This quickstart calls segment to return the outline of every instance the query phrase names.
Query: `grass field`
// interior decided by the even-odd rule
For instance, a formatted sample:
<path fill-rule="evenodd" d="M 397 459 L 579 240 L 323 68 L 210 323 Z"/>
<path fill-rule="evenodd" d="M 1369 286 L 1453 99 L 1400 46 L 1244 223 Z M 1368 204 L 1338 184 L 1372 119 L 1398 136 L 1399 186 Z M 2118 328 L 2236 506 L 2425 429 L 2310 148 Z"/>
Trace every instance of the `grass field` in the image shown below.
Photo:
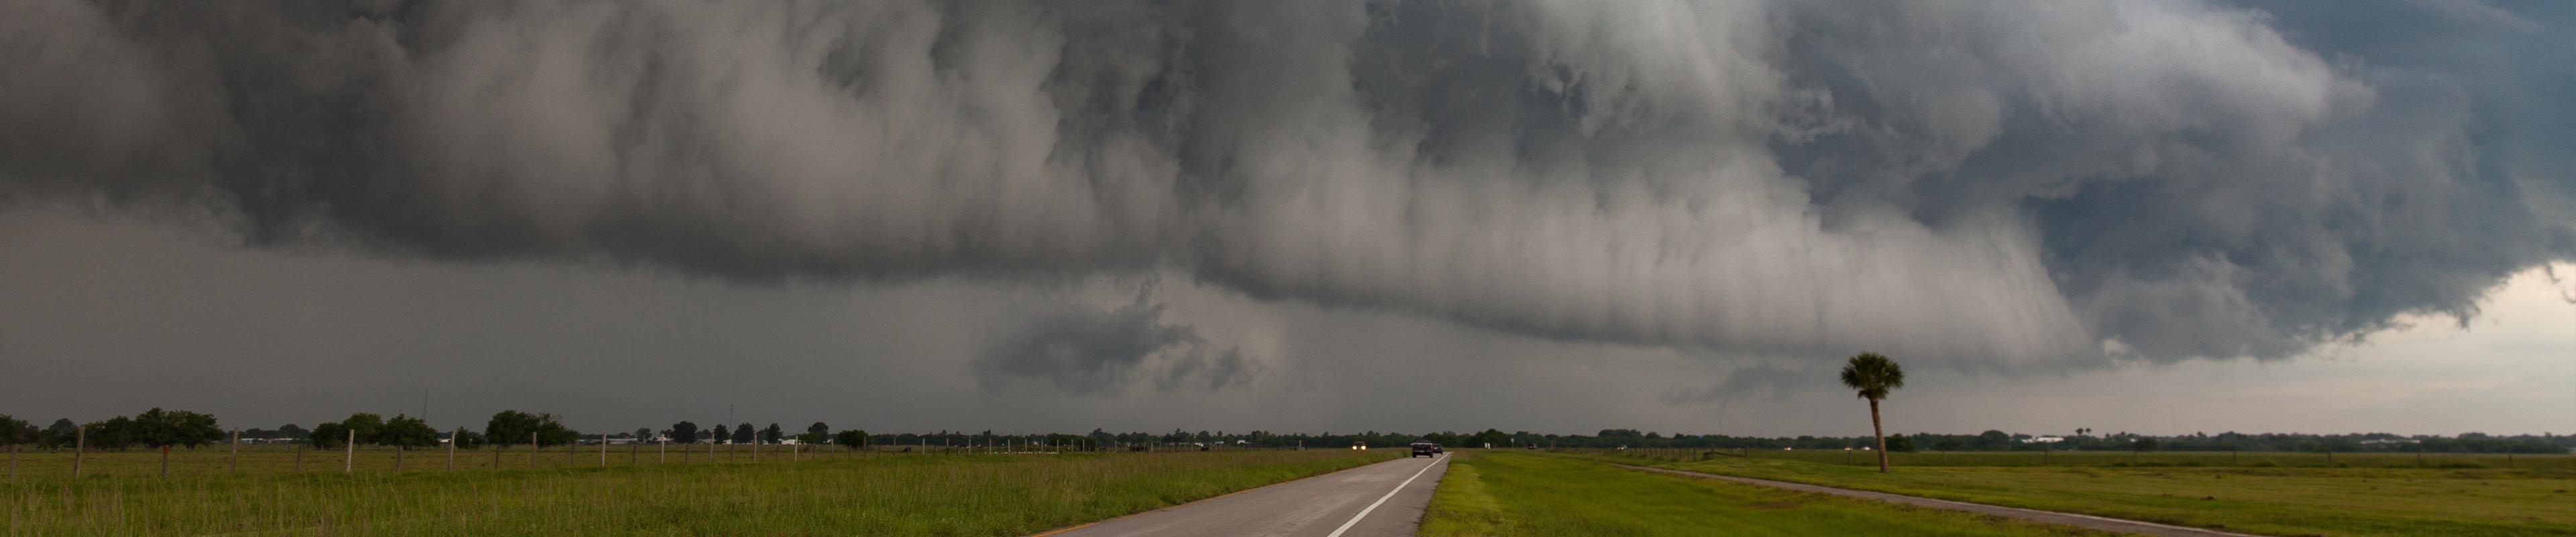
<path fill-rule="evenodd" d="M 329 471 L 250 471 L 247 457 L 243 475 L 142 476 L 122 468 L 149 464 L 109 458 L 119 477 L 23 477 L 0 483 L 7 536 L 226 534 L 507 535 L 620 534 L 668 535 L 753 534 L 840 535 L 1016 535 L 1106 518 L 1393 458 L 1393 451 L 1310 450 L 1191 453 L 1026 455 L 876 455 L 813 459 L 792 463 L 766 456 L 760 463 L 632 464 L 600 468 L 595 450 L 582 460 L 593 467 L 510 469 L 527 461 L 504 458 L 502 470 L 339 473 L 335 457 Z"/>
<path fill-rule="evenodd" d="M 2576 470 L 2576 456 L 2562 454 L 2354 453 L 2225 452 L 2029 451 L 2000 452 L 1899 452 L 1892 455 L 1892 463 L 1899 466 L 2062 467 L 2239 467 L 2470 468 L 2512 468 Z M 1876 467 L 1874 456 L 1870 451 L 1798 450 L 1631 449 L 1627 450 L 1570 450 L 1566 451 L 1683 462 L 1729 458 L 1743 458 Z"/>
<path fill-rule="evenodd" d="M 2393 463 L 2372 467 L 2312 467 L 2289 465 L 2218 467 L 2205 460 L 2173 462 L 2203 465 L 2122 467 L 2115 462 L 2051 467 L 1900 464 L 1893 474 L 1878 474 L 1872 466 L 1846 465 L 1837 459 L 1825 464 L 1777 459 L 1724 457 L 1701 461 L 1654 460 L 1662 454 L 1640 453 L 1646 457 L 1604 456 L 1603 460 L 1630 461 L 1677 469 L 1750 477 L 2256 533 L 2284 535 L 2576 535 L 2576 471 L 2552 468 L 2406 467 Z M 1978 456 L 1960 453 L 1958 464 L 1974 464 Z M 2014 454 L 1987 454 L 2008 461 L 2021 460 Z"/>
<path fill-rule="evenodd" d="M 674 445 L 632 444 L 610 445 L 604 454 L 598 445 L 551 446 L 540 450 L 524 446 L 456 451 L 453 456 L 455 470 L 529 469 L 682 464 L 840 460 L 867 457 L 963 454 L 974 450 L 933 445 L 920 452 L 905 446 L 882 447 L 868 452 L 826 447 L 735 444 L 721 445 Z M 285 445 L 242 446 L 236 469 L 234 452 L 224 445 L 170 451 L 170 476 L 251 475 L 302 472 L 342 472 L 344 466 L 361 473 L 447 471 L 450 452 L 444 449 L 400 450 L 382 446 L 362 446 L 352 453 L 336 449 L 311 450 Z M 139 448 L 125 451 L 90 451 L 82 456 L 81 476 L 159 476 L 161 460 L 159 451 Z M 6 462 L 0 462 L 0 476 L 53 477 L 71 476 L 74 454 L 67 450 L 23 450 L 13 453 L 0 452 L 0 459 L 14 460 L 15 474 L 10 474 Z"/>
<path fill-rule="evenodd" d="M 2086 535 L 2094 533 L 1970 514 L 1916 508 L 1708 480 L 1677 477 L 1620 469 L 1596 460 L 1544 453 L 1461 450 L 1443 479 L 1423 523 L 1421 535 L 1437 537 L 1460 536 L 1572 535 L 1639 536 L 1764 535 Z"/>

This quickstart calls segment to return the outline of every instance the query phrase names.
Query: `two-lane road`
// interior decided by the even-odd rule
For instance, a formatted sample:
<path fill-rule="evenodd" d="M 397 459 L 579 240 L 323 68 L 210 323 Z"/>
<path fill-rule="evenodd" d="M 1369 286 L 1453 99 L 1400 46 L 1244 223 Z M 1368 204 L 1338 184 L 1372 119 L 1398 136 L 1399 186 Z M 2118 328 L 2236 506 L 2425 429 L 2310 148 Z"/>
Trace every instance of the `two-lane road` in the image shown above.
<path fill-rule="evenodd" d="M 1082 526 L 1045 535 L 1071 537 L 1132 536 L 1202 536 L 1391 537 L 1412 536 L 1448 464 L 1446 455 L 1429 459 L 1412 458 L 1383 462 Z"/>

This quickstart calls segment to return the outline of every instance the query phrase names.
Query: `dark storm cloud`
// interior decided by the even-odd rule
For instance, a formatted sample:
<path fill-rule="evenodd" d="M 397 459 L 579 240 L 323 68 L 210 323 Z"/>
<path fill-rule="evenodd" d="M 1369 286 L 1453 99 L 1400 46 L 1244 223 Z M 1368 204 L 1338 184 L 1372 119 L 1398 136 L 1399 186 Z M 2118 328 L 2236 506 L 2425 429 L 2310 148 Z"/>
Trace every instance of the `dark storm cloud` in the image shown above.
<path fill-rule="evenodd" d="M 977 275 L 1010 278 L 1174 270 L 1256 296 L 1393 309 L 1549 337 L 1794 355 L 1876 350 L 1972 367 L 2006 368 L 2124 354 L 2152 358 L 2279 356 L 2381 327 L 2405 311 L 2473 315 L 2477 298 L 2509 272 L 2576 255 L 2568 198 L 2569 9 L 2495 9 L 2468 3 L 2256 7 L 2172 1 L 1842 2 L 877 1 L 728 3 L 444 2 L 151 3 L 0 0 L 0 197 L 93 199 L 124 207 L 201 207 L 260 245 L 332 244 L 440 258 L 552 260 L 654 267 L 749 281 Z M 986 359 L 1000 376 L 1043 370 L 1069 391 L 1099 390 L 1172 340 L 1151 306 L 1038 315 L 1022 356 Z M 2357 29 L 2346 12 L 2402 13 Z M 1076 330 L 1126 331 L 1094 344 Z M 1240 360 L 1207 355 L 1210 372 Z"/>
<path fill-rule="evenodd" d="M 1109 310 L 1076 303 L 1055 303 L 1025 311 L 1015 326 L 993 335 L 968 365 L 986 389 L 1000 389 L 1018 381 L 1035 381 L 1076 395 L 1113 395 L 1140 381 L 1149 380 L 1161 391 L 1192 389 L 1211 391 L 1248 384 L 1259 371 L 1236 347 L 1218 348 L 1190 326 L 1163 323 L 1164 306 L 1152 302 L 1150 285 L 1131 303 Z"/>

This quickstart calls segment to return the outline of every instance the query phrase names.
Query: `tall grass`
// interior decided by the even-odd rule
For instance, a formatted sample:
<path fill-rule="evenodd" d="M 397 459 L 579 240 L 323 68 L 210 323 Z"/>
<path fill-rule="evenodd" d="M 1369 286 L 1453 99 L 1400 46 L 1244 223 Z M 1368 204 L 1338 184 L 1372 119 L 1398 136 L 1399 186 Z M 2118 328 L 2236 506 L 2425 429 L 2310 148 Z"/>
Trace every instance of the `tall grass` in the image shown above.
<path fill-rule="evenodd" d="M 1891 463 L 1896 466 L 2069 467 L 2260 467 L 2449 468 L 2483 468 L 2576 469 L 2576 456 L 2560 454 L 2364 453 L 2243 452 L 2011 451 L 2003 452 L 1892 452 Z M 1875 452 L 1834 450 L 1588 449 L 1565 452 L 1663 462 L 1687 462 L 1721 460 L 1778 460 L 1822 464 L 1876 466 Z"/>
<path fill-rule="evenodd" d="M 1101 519 L 1392 458 L 1393 453 L 1317 450 L 1134 454 L 999 455 L 876 455 L 813 459 L 792 463 L 765 456 L 761 463 L 637 464 L 600 468 L 594 451 L 582 466 L 516 470 L 505 456 L 500 470 L 339 473 L 335 458 L 329 471 L 249 472 L 239 475 L 185 475 L 165 479 L 125 473 L 95 477 L 23 477 L 0 485 L 7 534 L 52 536 L 205 534 L 530 535 L 590 534 L 1010 535 Z"/>

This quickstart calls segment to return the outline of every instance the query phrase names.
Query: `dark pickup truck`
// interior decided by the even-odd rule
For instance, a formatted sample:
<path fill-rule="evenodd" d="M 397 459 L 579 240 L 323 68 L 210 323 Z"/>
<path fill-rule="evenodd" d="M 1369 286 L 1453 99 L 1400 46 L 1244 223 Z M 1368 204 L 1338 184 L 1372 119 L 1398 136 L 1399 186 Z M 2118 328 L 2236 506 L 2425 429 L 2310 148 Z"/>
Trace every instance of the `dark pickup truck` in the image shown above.
<path fill-rule="evenodd" d="M 1436 457 L 1443 452 L 1443 448 L 1435 443 L 1427 442 L 1416 442 L 1411 444 L 1412 451 L 1408 458 L 1415 456 Z"/>

